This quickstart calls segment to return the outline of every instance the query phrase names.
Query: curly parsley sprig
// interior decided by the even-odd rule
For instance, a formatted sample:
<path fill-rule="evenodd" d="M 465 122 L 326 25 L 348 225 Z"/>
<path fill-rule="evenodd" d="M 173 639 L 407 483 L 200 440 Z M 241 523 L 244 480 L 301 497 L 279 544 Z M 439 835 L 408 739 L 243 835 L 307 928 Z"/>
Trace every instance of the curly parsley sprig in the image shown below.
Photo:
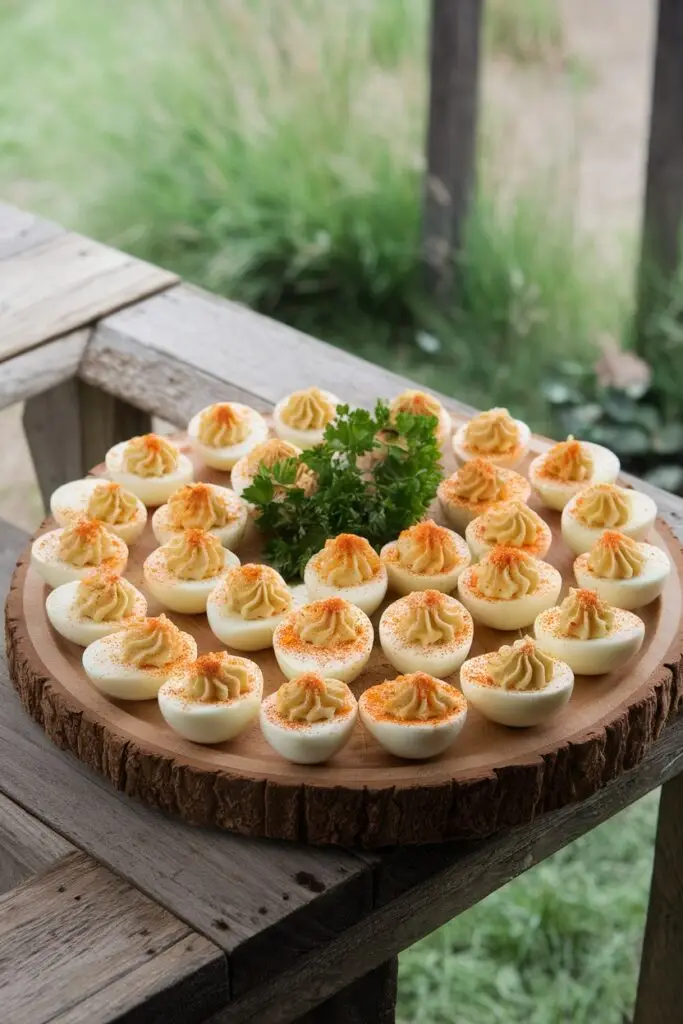
<path fill-rule="evenodd" d="M 398 533 L 420 519 L 433 499 L 441 477 L 440 452 L 436 432 L 436 417 L 401 413 L 392 422 L 387 404 L 378 400 L 374 413 L 338 405 L 336 420 L 327 425 L 322 444 L 305 451 L 299 459 L 288 459 L 274 465 L 270 470 L 262 466 L 243 496 L 258 508 L 257 525 L 266 538 L 265 554 L 270 563 L 288 579 L 300 577 L 307 561 L 330 538 L 347 531 L 365 537 L 376 548 L 396 537 Z M 317 488 L 309 495 L 296 482 L 298 462 L 303 462 L 317 477 Z"/>

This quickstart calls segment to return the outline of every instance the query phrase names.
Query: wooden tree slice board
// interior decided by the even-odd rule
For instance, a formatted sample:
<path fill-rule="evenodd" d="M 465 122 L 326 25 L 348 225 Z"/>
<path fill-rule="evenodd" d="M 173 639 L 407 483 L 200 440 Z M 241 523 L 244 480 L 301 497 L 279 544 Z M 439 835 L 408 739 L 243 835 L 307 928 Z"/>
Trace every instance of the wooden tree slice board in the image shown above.
<path fill-rule="evenodd" d="M 471 707 L 465 728 L 451 749 L 437 759 L 422 763 L 400 761 L 388 754 L 358 725 L 349 745 L 324 766 L 296 766 L 285 761 L 266 744 L 256 723 L 231 743 L 213 747 L 196 746 L 175 735 L 162 720 L 156 702 L 114 702 L 103 696 L 90 684 L 81 667 L 82 649 L 62 639 L 49 625 L 44 606 L 47 588 L 28 564 L 28 551 L 17 566 L 7 604 L 6 631 L 11 675 L 25 708 L 43 727 L 53 741 L 108 778 L 118 789 L 196 824 L 217 826 L 252 836 L 366 847 L 483 837 L 503 828 L 527 823 L 538 814 L 587 797 L 611 779 L 638 764 L 682 699 L 681 659 L 683 654 L 683 561 L 679 545 L 666 525 L 659 521 L 651 541 L 668 551 L 675 567 L 661 599 L 639 612 L 646 623 L 646 639 L 640 654 L 623 672 L 599 677 L 578 677 L 570 704 L 545 726 L 518 731 L 490 723 Z M 559 515 L 536 506 L 553 528 L 553 544 L 548 558 L 563 574 L 565 589 L 573 583 L 571 554 L 560 539 Z M 368 686 L 396 675 L 377 643 L 367 669 L 352 686 L 357 696 Z M 222 648 L 202 616 L 171 615 L 178 625 L 195 636 L 201 653 Z M 127 576 L 142 589 L 141 562 L 156 544 L 150 527 L 131 550 Z M 519 636 L 476 626 L 472 655 L 493 649 Z M 263 669 L 266 693 L 276 689 L 283 680 L 271 650 L 253 655 Z M 237 551 L 243 561 L 258 560 L 258 537 L 252 526 L 250 539 Z M 197 466 L 197 477 L 227 484 L 229 476 Z M 150 599 L 150 615 L 161 609 Z"/>

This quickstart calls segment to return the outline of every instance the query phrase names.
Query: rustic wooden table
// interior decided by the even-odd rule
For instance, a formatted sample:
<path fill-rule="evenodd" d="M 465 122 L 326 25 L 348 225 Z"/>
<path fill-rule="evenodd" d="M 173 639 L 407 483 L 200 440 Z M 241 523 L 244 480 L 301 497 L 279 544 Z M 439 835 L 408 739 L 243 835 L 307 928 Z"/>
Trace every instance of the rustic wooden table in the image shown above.
<path fill-rule="evenodd" d="M 390 850 L 370 854 L 257 841 L 182 824 L 132 801 L 51 743 L 22 710 L 3 669 L 0 680 L 0 996 L 6 1024 L 96 1024 L 107 1021 L 233 1024 L 388 1024 L 395 1019 L 396 953 L 654 788 L 663 784 L 654 871 L 635 1019 L 636 1024 L 678 1024 L 683 997 L 680 945 L 683 908 L 683 723 L 675 714 L 643 761 L 591 798 L 484 841 Z M 363 405 L 396 393 L 407 383 L 397 376 L 180 282 L 174 276 L 10 207 L 0 207 L 0 407 L 25 400 L 25 427 L 44 495 L 100 460 L 107 446 L 147 427 L 152 413 L 180 426 L 204 403 L 232 398 L 267 410 L 283 392 L 316 383 Z M 7 524 L 0 526 L 0 577 L 5 590 L 15 560 L 28 538 Z M 683 539 L 683 501 L 655 491 L 663 515 Z"/>

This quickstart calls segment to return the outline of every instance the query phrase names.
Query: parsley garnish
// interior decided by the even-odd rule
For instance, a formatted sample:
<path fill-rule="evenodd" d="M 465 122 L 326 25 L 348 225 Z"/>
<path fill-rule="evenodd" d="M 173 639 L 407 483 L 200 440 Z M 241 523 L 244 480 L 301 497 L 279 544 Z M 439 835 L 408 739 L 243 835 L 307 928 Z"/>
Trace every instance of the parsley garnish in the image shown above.
<path fill-rule="evenodd" d="M 265 554 L 270 563 L 287 579 L 300 577 L 309 558 L 324 546 L 326 540 L 345 531 L 365 537 L 376 548 L 393 539 L 403 530 L 420 519 L 433 499 L 441 476 L 439 445 L 435 434 L 437 423 L 434 417 L 401 413 L 392 424 L 387 404 L 378 400 L 373 414 L 365 410 L 338 406 L 336 420 L 327 426 L 322 444 L 304 452 L 299 459 L 317 475 L 317 489 L 309 496 L 296 482 L 297 458 L 279 462 L 270 470 L 262 466 L 243 496 L 258 508 L 257 524 L 266 538 Z"/>

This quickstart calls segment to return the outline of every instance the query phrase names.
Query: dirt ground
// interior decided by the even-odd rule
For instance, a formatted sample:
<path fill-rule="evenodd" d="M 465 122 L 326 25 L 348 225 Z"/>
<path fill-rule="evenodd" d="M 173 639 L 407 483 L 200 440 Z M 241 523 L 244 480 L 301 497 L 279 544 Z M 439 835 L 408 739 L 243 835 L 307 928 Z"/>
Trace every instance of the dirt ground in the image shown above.
<path fill-rule="evenodd" d="M 630 273 L 639 224 L 643 187 L 656 3 L 646 0 L 560 0 L 564 39 L 563 53 L 548 66 L 520 66 L 507 59 L 490 60 L 484 68 L 483 95 L 493 133 L 504 132 L 508 148 L 501 164 L 500 187 L 512 187 L 541 170 L 551 172 L 553 184 L 561 187 L 562 202 L 571 200 L 577 229 L 594 238 L 605 258 L 620 265 L 624 273 Z M 21 409 L 13 408 L 0 412 L 0 435 L 3 440 L 3 482 L 0 486 L 0 516 L 27 529 L 35 528 L 41 516 L 40 502 L 21 427 Z"/>

